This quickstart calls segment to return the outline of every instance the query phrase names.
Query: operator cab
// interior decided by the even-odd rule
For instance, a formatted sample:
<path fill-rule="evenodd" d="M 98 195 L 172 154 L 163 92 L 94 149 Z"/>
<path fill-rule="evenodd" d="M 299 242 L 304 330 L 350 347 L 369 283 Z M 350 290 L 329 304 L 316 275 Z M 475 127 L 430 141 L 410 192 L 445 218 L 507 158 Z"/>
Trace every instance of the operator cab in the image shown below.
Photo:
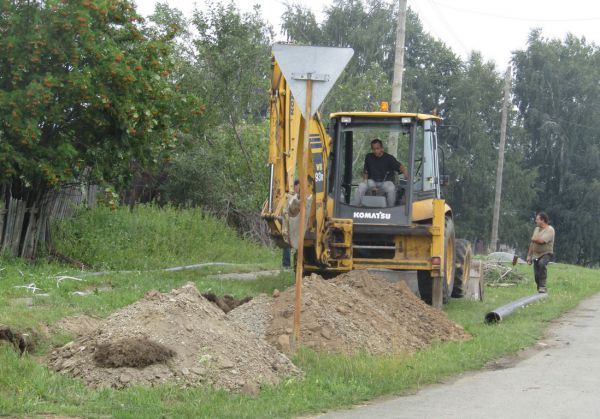
<path fill-rule="evenodd" d="M 371 113 L 349 112 L 331 114 L 330 135 L 333 142 L 333 149 L 330 155 L 330 177 L 328 181 L 329 195 L 334 201 L 334 217 L 339 218 L 351 218 L 355 227 L 355 231 L 360 231 L 360 226 L 386 225 L 407 226 L 411 224 L 412 202 L 420 200 L 440 197 L 440 180 L 438 163 L 437 134 L 437 125 L 440 120 L 437 116 L 419 114 L 376 112 Z M 371 142 L 375 139 L 379 139 L 383 145 L 383 150 L 399 161 L 408 170 L 408 179 L 395 170 L 386 170 L 382 179 L 381 172 L 378 184 L 364 182 L 365 157 L 371 152 Z"/>

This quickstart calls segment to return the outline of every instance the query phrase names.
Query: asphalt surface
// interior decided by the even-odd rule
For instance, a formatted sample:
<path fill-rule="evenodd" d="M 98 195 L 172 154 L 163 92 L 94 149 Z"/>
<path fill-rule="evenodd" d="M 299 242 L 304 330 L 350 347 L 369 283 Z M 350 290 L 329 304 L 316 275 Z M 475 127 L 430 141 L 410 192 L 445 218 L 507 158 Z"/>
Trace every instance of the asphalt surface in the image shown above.
<path fill-rule="evenodd" d="M 578 308 L 552 323 L 544 339 L 532 348 L 519 354 L 514 358 L 497 361 L 488 370 L 464 375 L 450 382 L 426 387 L 416 394 L 380 401 L 350 410 L 329 413 L 318 417 L 322 419 L 357 418 L 461 418 L 528 418 L 600 418 L 600 293 L 581 303 Z"/>

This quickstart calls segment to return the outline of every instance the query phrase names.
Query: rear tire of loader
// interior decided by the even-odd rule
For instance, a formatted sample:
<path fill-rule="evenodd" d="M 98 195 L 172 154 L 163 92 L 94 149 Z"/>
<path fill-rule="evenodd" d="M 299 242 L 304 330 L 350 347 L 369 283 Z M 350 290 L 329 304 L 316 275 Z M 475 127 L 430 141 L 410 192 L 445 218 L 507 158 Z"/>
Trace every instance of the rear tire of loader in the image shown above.
<path fill-rule="evenodd" d="M 464 298 L 470 275 L 472 251 L 470 242 L 464 239 L 456 239 L 455 243 L 456 257 L 456 261 L 454 285 L 451 296 L 454 298 Z"/>
<path fill-rule="evenodd" d="M 445 227 L 444 265 L 442 269 L 442 303 L 447 304 L 451 296 L 454 287 L 455 265 L 455 236 L 453 222 L 451 218 L 446 218 Z M 422 300 L 431 306 L 433 302 L 433 281 L 430 271 L 417 271 L 417 276 L 419 292 Z"/>

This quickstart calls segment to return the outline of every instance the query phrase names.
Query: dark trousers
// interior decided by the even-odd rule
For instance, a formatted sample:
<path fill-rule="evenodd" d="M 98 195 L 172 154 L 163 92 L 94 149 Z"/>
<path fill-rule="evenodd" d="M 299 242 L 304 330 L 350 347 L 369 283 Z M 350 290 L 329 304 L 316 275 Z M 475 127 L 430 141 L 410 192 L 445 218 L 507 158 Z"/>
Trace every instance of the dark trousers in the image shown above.
<path fill-rule="evenodd" d="M 551 259 L 551 254 L 546 254 L 537 259 L 533 259 L 534 271 L 535 281 L 538 289 L 542 287 L 544 288 L 546 287 L 547 273 L 547 266 Z"/>
<path fill-rule="evenodd" d="M 292 267 L 291 266 L 291 248 L 289 247 L 284 247 L 282 251 L 282 266 L 286 268 Z"/>

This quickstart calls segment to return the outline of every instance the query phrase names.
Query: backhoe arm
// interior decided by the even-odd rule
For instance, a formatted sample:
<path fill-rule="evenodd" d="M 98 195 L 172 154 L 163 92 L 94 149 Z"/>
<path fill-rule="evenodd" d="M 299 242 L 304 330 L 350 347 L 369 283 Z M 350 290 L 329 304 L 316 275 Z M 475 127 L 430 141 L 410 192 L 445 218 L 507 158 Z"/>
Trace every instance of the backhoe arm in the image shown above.
<path fill-rule="evenodd" d="M 297 165 L 302 162 L 304 125 L 305 121 L 295 101 L 288 84 L 275 58 L 272 60 L 272 80 L 270 94 L 269 156 L 268 160 L 270 171 L 269 197 L 263 207 L 261 216 L 267 221 L 273 237 L 280 246 L 290 245 L 295 247 L 297 242 L 295 219 L 298 214 L 300 203 L 294 191 L 294 182 L 299 172 Z M 317 113 L 309 120 L 309 166 L 307 171 L 309 182 L 307 206 L 307 237 L 314 241 L 317 259 L 320 257 L 322 237 L 326 214 L 326 179 L 328 154 L 331 143 Z"/>

